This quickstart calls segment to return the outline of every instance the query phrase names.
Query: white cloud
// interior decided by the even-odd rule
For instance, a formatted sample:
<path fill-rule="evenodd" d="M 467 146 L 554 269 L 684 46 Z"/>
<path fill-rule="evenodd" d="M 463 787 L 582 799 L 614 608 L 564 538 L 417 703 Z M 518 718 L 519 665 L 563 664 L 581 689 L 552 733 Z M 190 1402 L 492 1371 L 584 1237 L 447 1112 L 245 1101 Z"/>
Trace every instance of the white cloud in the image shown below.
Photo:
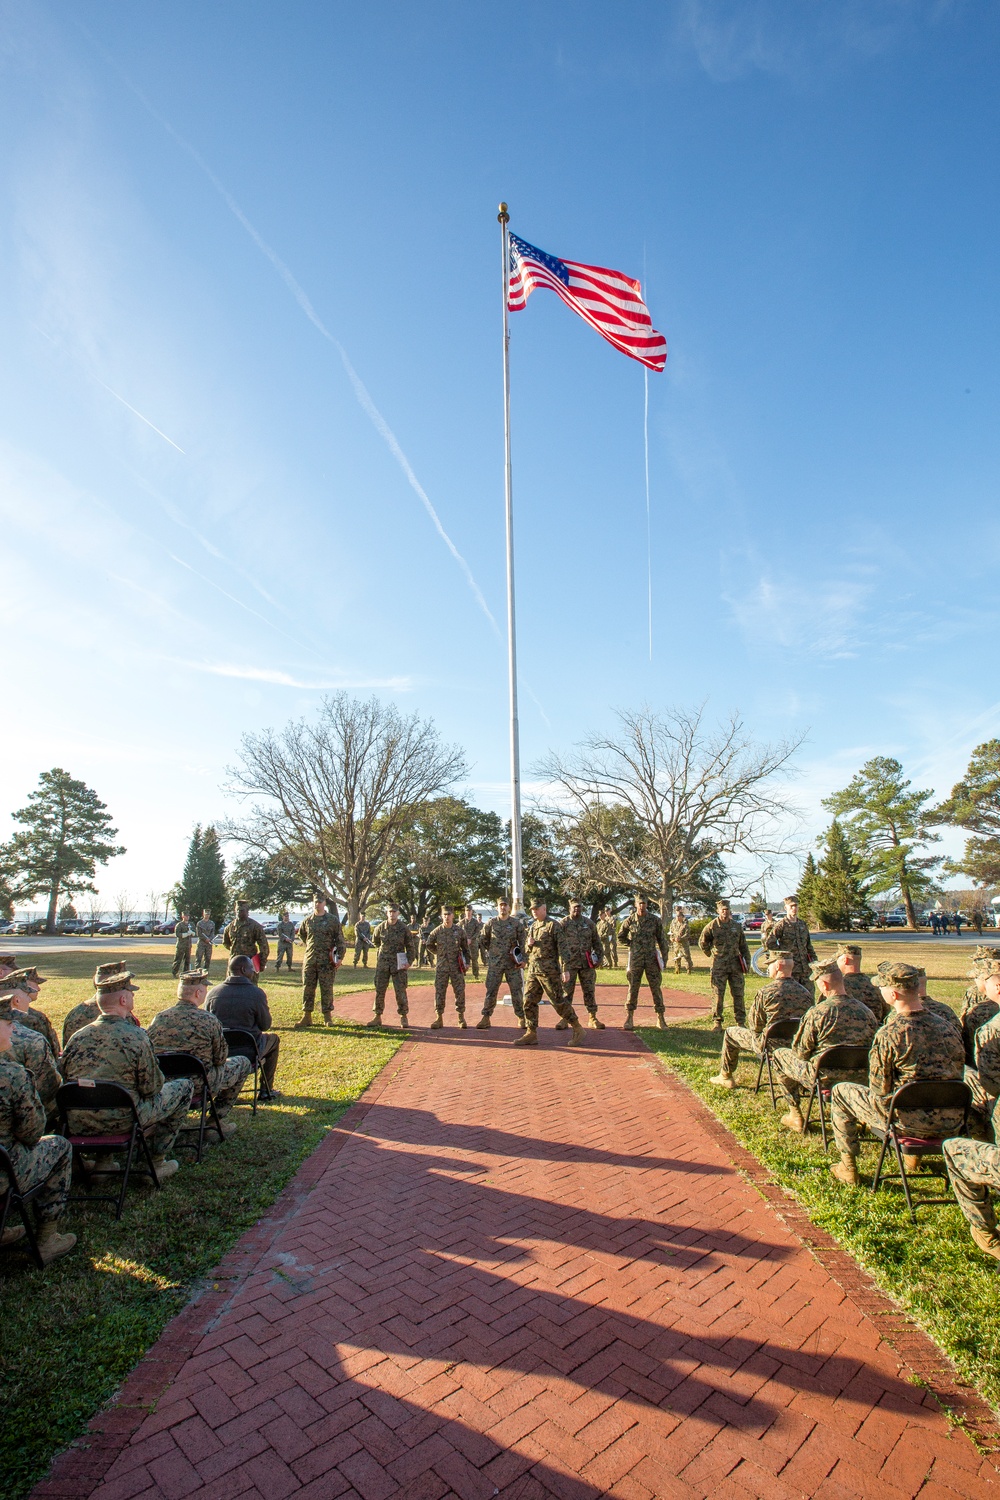
<path fill-rule="evenodd" d="M 174 664 L 188 669 L 221 677 L 254 681 L 310 691 L 359 690 L 381 690 L 407 692 L 413 689 L 413 679 L 408 676 L 362 679 L 335 675 L 325 680 L 304 680 L 279 669 L 217 662 L 182 661 L 174 659 Z"/>

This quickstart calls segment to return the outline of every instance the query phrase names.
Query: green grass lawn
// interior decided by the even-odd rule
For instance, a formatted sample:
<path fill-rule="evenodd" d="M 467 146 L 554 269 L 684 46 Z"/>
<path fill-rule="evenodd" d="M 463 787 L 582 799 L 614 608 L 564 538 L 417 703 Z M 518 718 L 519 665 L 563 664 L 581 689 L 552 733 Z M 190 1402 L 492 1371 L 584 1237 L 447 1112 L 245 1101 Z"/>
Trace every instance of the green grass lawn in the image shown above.
<path fill-rule="evenodd" d="M 961 1213 L 950 1194 L 944 1206 L 917 1208 L 917 1230 L 908 1217 L 897 1177 L 875 1196 L 867 1184 L 852 1190 L 831 1179 L 828 1168 L 838 1156 L 833 1145 L 825 1154 L 815 1122 L 808 1137 L 791 1135 L 777 1124 L 782 1110 L 772 1111 L 766 1085 L 758 1096 L 752 1093 L 757 1064 L 741 1058 L 737 1090 L 728 1093 L 708 1083 L 719 1066 L 720 1040 L 707 1019 L 673 1024 L 667 1032 L 643 1029 L 642 1036 L 649 1048 L 686 1081 L 741 1142 L 769 1169 L 775 1181 L 793 1193 L 815 1222 L 834 1236 L 888 1293 L 914 1316 L 994 1408 L 1000 1407 L 1000 1269 L 974 1246 Z M 965 989 L 964 960 L 952 953 L 944 955 L 929 942 L 914 956 L 916 945 L 907 945 L 905 958 L 939 974 L 930 985 L 933 996 L 956 1003 Z M 933 1163 L 936 1179 L 915 1189 L 915 1195 L 939 1198 L 946 1183 L 942 1161 Z M 690 976 L 670 976 L 671 986 L 706 993 L 707 971 Z M 863 1183 L 870 1184 L 877 1158 L 876 1145 L 865 1144 L 859 1163 Z M 868 963 L 889 955 L 881 944 L 869 948 Z M 748 997 L 760 982 L 750 975 Z"/>
<path fill-rule="evenodd" d="M 18 1250 L 0 1253 L 3 1314 L 0 1323 L 0 1404 L 5 1414 L 0 1441 L 0 1498 L 18 1500 L 44 1474 L 53 1455 L 79 1433 L 240 1234 L 260 1218 L 307 1155 L 393 1055 L 402 1041 L 399 1031 L 372 1033 L 348 1022 L 304 1032 L 289 1030 L 300 1013 L 298 973 L 277 977 L 270 970 L 263 976 L 282 1046 L 277 1081 L 284 1098 L 251 1117 L 249 1107 L 238 1107 L 231 1116 L 241 1128 L 227 1144 L 207 1149 L 201 1166 L 189 1165 L 191 1152 L 178 1153 L 183 1169 L 157 1193 L 144 1184 L 130 1189 L 122 1219 L 115 1223 L 110 1205 L 88 1210 L 73 1204 L 61 1226 L 80 1236 L 75 1252 L 41 1272 Z M 59 1029 L 70 1007 L 93 992 L 89 980 L 96 962 L 116 956 L 103 950 L 98 955 L 66 952 L 31 956 L 49 978 L 39 1003 Z M 150 945 L 148 951 L 124 953 L 138 979 L 137 1010 L 143 1022 L 174 1001 L 176 986 L 169 973 L 172 950 Z M 367 988 L 366 972 L 347 968 L 337 990 Z"/>

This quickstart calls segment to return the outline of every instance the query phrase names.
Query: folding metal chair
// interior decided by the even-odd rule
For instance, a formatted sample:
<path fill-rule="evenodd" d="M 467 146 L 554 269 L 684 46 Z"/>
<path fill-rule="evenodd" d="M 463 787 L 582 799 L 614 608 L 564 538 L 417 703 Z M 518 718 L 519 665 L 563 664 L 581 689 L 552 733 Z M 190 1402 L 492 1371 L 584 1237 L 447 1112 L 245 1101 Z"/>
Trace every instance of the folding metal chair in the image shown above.
<path fill-rule="evenodd" d="M 44 1180 L 32 1188 L 22 1190 L 18 1184 L 15 1170 L 8 1152 L 0 1145 L 0 1172 L 6 1175 L 8 1185 L 0 1200 L 0 1237 L 6 1228 L 9 1214 L 12 1209 L 17 1209 L 22 1221 L 28 1246 L 38 1269 L 44 1269 L 45 1264 L 38 1249 L 37 1240 L 27 1205 L 45 1186 Z"/>
<path fill-rule="evenodd" d="M 825 1049 L 817 1058 L 813 1086 L 807 1106 L 804 1129 L 808 1130 L 813 1104 L 817 1103 L 824 1150 L 828 1150 L 828 1133 L 824 1107 L 829 1104 L 831 1091 L 835 1081 L 828 1077 L 829 1072 L 849 1072 L 858 1074 L 860 1082 L 862 1074 L 867 1082 L 869 1059 L 869 1050 L 866 1046 L 840 1045 Z"/>
<path fill-rule="evenodd" d="M 118 1083 L 100 1080 L 88 1081 L 79 1080 L 63 1084 L 57 1092 L 56 1100 L 61 1134 L 71 1141 L 75 1163 L 80 1167 L 88 1192 L 84 1198 L 72 1198 L 68 1201 L 87 1203 L 104 1201 L 116 1204 L 115 1219 L 121 1216 L 134 1157 L 138 1145 L 140 1157 L 139 1169 L 148 1174 L 156 1190 L 160 1188 L 146 1134 L 156 1128 L 152 1125 L 143 1128 L 135 1104 L 128 1090 Z M 83 1156 L 98 1151 L 126 1151 L 120 1192 L 116 1195 L 90 1193 L 90 1184 L 97 1173 L 88 1170 L 83 1163 Z M 70 1133 L 67 1116 L 71 1110 L 85 1110 L 89 1112 L 120 1111 L 131 1113 L 131 1124 L 128 1128 L 102 1133 Z"/>
<path fill-rule="evenodd" d="M 267 1103 L 272 1097 L 270 1088 L 264 1075 L 258 1041 L 254 1033 L 245 1028 L 224 1028 L 224 1035 L 231 1055 L 242 1055 L 250 1060 L 252 1068 L 252 1114 L 256 1113 L 258 1098 Z"/>
<path fill-rule="evenodd" d="M 776 1045 L 791 1042 L 797 1033 L 802 1018 L 788 1018 L 770 1024 L 763 1033 L 759 1067 L 754 1092 L 759 1092 L 765 1067 L 767 1071 L 772 1108 L 777 1107 L 771 1058 L 772 1048 Z"/>
<path fill-rule="evenodd" d="M 224 1134 L 204 1064 L 194 1055 L 181 1052 L 167 1052 L 157 1055 L 157 1060 L 165 1078 L 188 1078 L 195 1081 L 196 1090 L 200 1088 L 200 1117 L 195 1159 L 199 1164 L 202 1160 L 208 1112 L 210 1111 L 213 1128 L 217 1131 L 220 1143 L 225 1140 Z M 192 1098 L 191 1108 L 198 1107 L 197 1092 Z"/>
<path fill-rule="evenodd" d="M 968 1116 L 972 1101 L 971 1089 L 963 1081 L 937 1080 L 914 1080 L 899 1087 L 892 1096 L 884 1129 L 868 1126 L 873 1135 L 883 1143 L 872 1187 L 873 1192 L 878 1191 L 883 1175 L 883 1165 L 891 1142 L 901 1178 L 906 1202 L 913 1224 L 917 1222 L 907 1174 L 903 1160 L 904 1155 L 918 1156 L 942 1156 L 943 1140 L 967 1134 Z M 963 1113 L 961 1128 L 939 1138 L 924 1138 L 904 1135 L 897 1119 L 898 1112 L 912 1109 L 930 1110 L 947 1109 L 961 1109 Z M 924 1202 L 944 1203 L 950 1200 L 946 1185 L 945 1197 Z"/>

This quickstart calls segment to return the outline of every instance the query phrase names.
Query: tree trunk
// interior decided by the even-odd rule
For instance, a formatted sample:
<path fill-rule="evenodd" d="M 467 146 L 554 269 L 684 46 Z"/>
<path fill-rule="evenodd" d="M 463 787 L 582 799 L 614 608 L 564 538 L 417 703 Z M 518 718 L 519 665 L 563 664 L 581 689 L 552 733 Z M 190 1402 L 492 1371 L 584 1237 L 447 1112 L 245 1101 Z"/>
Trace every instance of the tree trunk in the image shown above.
<path fill-rule="evenodd" d="M 913 931 L 917 930 L 917 925 L 916 916 L 911 894 L 905 880 L 905 874 L 901 886 L 901 887 L 907 918 L 907 929 Z"/>
<path fill-rule="evenodd" d="M 54 935 L 56 926 L 55 920 L 60 887 L 60 881 L 56 876 L 50 889 L 49 901 L 45 926 L 46 935 Z"/>
<path fill-rule="evenodd" d="M 672 886 L 664 872 L 661 877 L 661 921 L 665 924 L 669 923 L 672 918 L 674 899 Z"/>

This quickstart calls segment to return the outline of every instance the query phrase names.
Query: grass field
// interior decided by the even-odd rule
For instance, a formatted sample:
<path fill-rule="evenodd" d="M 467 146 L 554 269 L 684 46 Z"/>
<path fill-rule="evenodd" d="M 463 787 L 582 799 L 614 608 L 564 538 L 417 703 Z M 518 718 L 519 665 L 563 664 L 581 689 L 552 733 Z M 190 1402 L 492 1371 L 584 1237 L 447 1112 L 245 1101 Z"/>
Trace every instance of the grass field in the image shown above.
<path fill-rule="evenodd" d="M 267 1209 L 301 1162 L 392 1056 L 402 1040 L 398 1031 L 373 1034 L 348 1022 L 300 1033 L 289 1029 L 300 1014 L 298 975 L 264 975 L 272 1012 L 282 1037 L 278 1081 L 284 1097 L 251 1118 L 249 1108 L 239 1106 L 231 1116 L 241 1128 L 228 1143 L 207 1150 L 201 1166 L 188 1165 L 192 1153 L 179 1152 L 183 1169 L 156 1194 L 144 1184 L 130 1189 L 122 1220 L 114 1222 L 110 1206 L 88 1210 L 72 1205 L 62 1225 L 81 1240 L 74 1253 L 39 1273 L 20 1251 L 0 1254 L 0 1371 L 0 1407 L 5 1414 L 0 1441 L 0 1498 L 18 1500 L 43 1475 L 53 1454 L 69 1442 L 114 1390 L 220 1258 Z M 39 1003 L 58 1027 L 73 1004 L 91 995 L 94 964 L 115 956 L 104 950 L 97 954 L 57 952 L 30 956 L 48 978 Z M 138 978 L 137 1013 L 145 1021 L 174 1000 L 176 985 L 169 973 L 172 951 L 149 944 L 149 950 L 124 954 Z M 368 988 L 367 971 L 347 968 L 337 990 Z"/>

